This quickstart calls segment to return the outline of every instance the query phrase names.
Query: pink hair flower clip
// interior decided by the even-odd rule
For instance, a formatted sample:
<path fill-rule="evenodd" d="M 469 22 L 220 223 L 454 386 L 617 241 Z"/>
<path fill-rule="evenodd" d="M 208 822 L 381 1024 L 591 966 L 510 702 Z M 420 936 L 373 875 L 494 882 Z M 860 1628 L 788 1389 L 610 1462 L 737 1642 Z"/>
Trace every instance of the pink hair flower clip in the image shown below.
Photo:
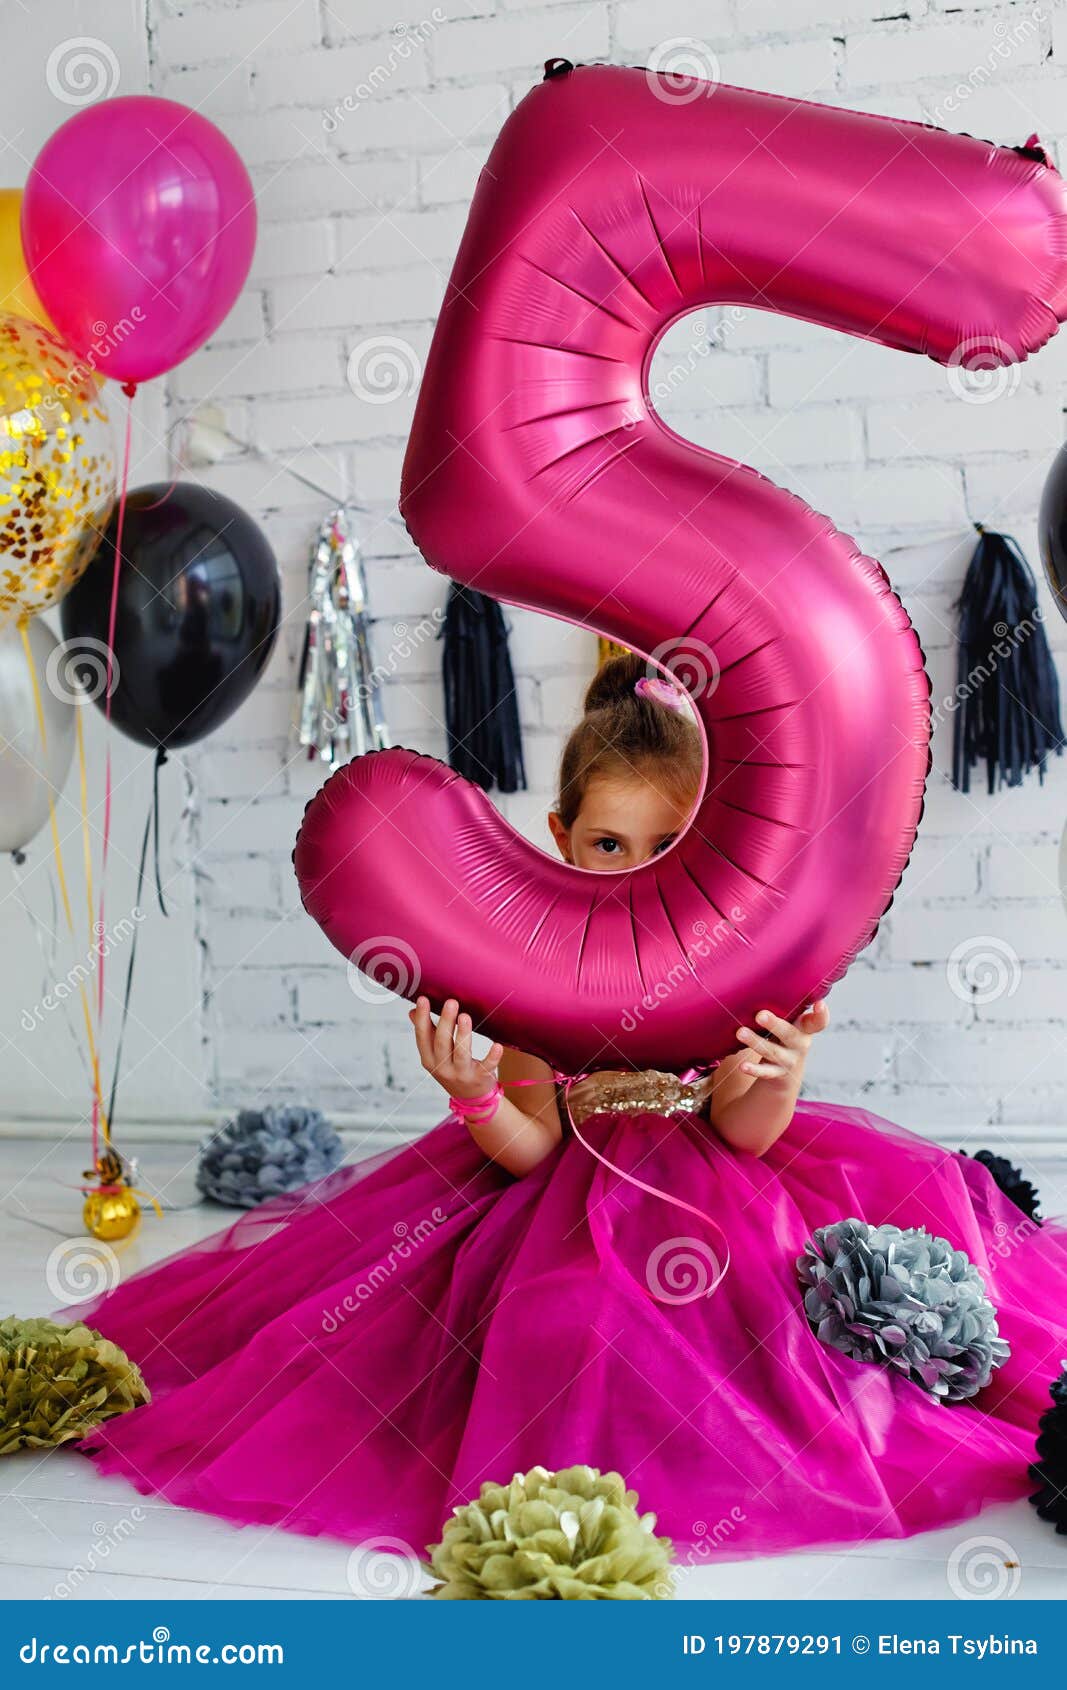
<path fill-rule="evenodd" d="M 685 713 L 687 706 L 684 693 L 671 683 L 658 677 L 640 677 L 633 689 L 638 697 L 679 713 Z"/>

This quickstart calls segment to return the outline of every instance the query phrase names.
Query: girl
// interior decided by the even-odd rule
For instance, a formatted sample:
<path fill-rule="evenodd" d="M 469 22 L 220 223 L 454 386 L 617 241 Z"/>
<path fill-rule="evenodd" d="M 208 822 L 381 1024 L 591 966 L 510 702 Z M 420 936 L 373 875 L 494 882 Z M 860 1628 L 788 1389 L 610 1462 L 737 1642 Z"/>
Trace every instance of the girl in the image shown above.
<path fill-rule="evenodd" d="M 476 1059 L 469 1020 L 451 1000 L 435 1023 L 425 999 L 411 1012 L 422 1063 L 452 1099 L 450 1116 L 419 1142 L 340 1170 L 301 1192 L 274 1200 L 74 1313 L 101 1329 L 141 1364 L 155 1401 L 96 1430 L 83 1448 L 144 1491 L 230 1518 L 417 1552 L 438 1535 L 450 1508 L 521 1469 L 585 1464 L 620 1470 L 677 1544 L 733 1557 L 915 1533 L 1027 1494 L 1037 1419 L 1067 1347 L 1067 1229 L 1026 1221 L 981 1166 L 857 1109 L 797 1101 L 810 1041 L 828 1022 L 821 1002 L 792 1024 L 766 1013 L 738 1031 L 737 1053 L 696 1081 L 659 1073 L 599 1072 L 561 1091 L 544 1064 L 496 1045 Z M 975 1399 L 948 1407 L 888 1367 L 861 1363 L 819 1341 L 805 1316 L 795 1261 L 815 1228 L 852 1217 L 928 1229 L 967 1253 L 982 1273 L 1012 1355 Z M 672 694 L 626 659 L 602 670 L 564 755 L 552 833 L 565 858 L 585 868 L 625 867 L 668 847 L 695 800 L 701 764 L 698 730 Z"/>
<path fill-rule="evenodd" d="M 549 828 L 563 859 L 586 870 L 612 871 L 635 866 L 670 846 L 696 803 L 702 765 L 700 733 L 679 692 L 647 677 L 645 661 L 638 656 L 616 656 L 603 665 L 586 692 L 583 720 L 567 742 L 561 765 L 559 808 L 549 814 Z M 526 1174 L 561 1140 L 562 1128 L 551 1071 L 544 1062 L 494 1044 L 481 1061 L 472 1056 L 472 1020 L 448 999 L 435 1030 L 427 998 L 419 998 L 411 1015 L 422 1065 L 448 1092 L 484 1153 L 514 1174 Z M 755 1018 L 764 1032 L 742 1027 L 737 1030 L 742 1049 L 720 1066 L 705 1106 L 718 1135 L 735 1148 L 762 1156 L 789 1126 L 798 1096 L 811 1037 L 829 1023 L 825 1004 L 820 1000 L 793 1025 L 764 1009 Z M 570 1093 L 572 1106 L 587 1114 L 596 1089 L 581 1081 Z M 463 1103 L 486 1095 L 493 1106 L 471 1111 Z M 498 1075 L 503 1086 L 523 1087 L 508 1097 L 491 1090 Z"/>

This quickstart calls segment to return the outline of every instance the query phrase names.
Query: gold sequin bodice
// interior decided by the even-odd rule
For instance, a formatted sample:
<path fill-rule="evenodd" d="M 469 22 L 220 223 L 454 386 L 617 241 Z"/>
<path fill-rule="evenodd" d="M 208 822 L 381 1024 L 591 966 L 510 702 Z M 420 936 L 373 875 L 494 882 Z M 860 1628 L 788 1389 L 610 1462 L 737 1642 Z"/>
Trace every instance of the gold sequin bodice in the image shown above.
<path fill-rule="evenodd" d="M 593 1115 L 610 1113 L 631 1114 L 649 1112 L 665 1115 L 684 1114 L 696 1115 L 704 1111 L 712 1092 L 713 1076 L 709 1074 L 693 1082 L 684 1081 L 676 1075 L 655 1070 L 635 1071 L 602 1070 L 573 1082 L 566 1096 L 572 1118 L 577 1126 Z"/>

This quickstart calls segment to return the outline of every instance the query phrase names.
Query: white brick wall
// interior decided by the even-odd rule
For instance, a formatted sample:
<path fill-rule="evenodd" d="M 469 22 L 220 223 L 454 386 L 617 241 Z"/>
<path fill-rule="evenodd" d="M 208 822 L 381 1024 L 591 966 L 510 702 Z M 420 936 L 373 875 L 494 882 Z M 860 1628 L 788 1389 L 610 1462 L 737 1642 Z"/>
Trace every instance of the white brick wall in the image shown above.
<path fill-rule="evenodd" d="M 394 511 L 410 403 L 362 407 L 345 382 L 345 360 L 366 333 L 399 335 L 424 356 L 473 185 L 494 131 L 552 54 L 640 63 L 664 40 L 696 36 L 730 81 L 872 111 L 923 117 L 1010 144 L 1032 131 L 1067 165 L 1067 17 L 1063 0 L 999 4 L 994 0 L 913 0 L 902 18 L 874 0 L 449 0 L 412 7 L 373 0 L 148 0 L 148 86 L 200 106 L 233 137 L 255 175 L 263 224 L 250 287 L 212 344 L 166 384 L 172 419 L 202 400 L 222 405 L 234 428 L 369 507 L 365 543 L 381 660 L 442 603 L 442 584 L 415 556 Z M 1042 478 L 1061 437 L 1067 337 L 1021 368 L 1017 389 L 990 405 L 963 405 L 932 364 L 785 319 L 752 312 L 702 358 L 685 322 L 663 344 L 656 370 L 689 360 L 693 370 L 662 406 L 690 437 L 750 462 L 806 497 L 887 564 L 927 643 L 936 692 L 953 685 L 952 603 L 970 552 L 972 520 L 1008 526 L 1036 562 L 1035 516 Z M 318 770 L 294 758 L 286 735 L 302 627 L 306 550 L 322 509 L 312 494 L 268 464 L 235 456 L 204 475 L 263 520 L 278 550 L 286 588 L 286 629 L 264 685 L 227 727 L 185 759 L 199 807 L 191 826 L 199 871 L 179 914 L 197 948 L 197 1084 L 159 1100 L 159 1115 L 282 1095 L 379 1115 L 392 1131 L 434 1118 L 435 1099 L 417 1079 L 402 1005 L 372 1008 L 349 993 L 343 965 L 299 907 L 288 857 L 303 805 L 319 784 Z M 920 1129 L 1062 1121 L 1067 925 L 1056 888 L 1056 845 L 1067 807 L 1067 765 L 1019 793 L 958 795 L 949 788 L 950 727 L 940 728 L 924 826 L 912 866 L 876 943 L 832 996 L 835 1024 L 811 1060 L 812 1094 L 863 1101 Z M 571 721 L 593 657 L 593 637 L 515 612 L 513 646 L 534 791 L 503 804 L 518 825 L 542 840 L 560 734 Z M 443 751 L 438 646 L 428 639 L 397 659 L 386 702 L 397 737 L 435 753 Z M 955 947 L 987 944 L 1005 988 L 977 1005 L 953 989 L 947 960 Z M 76 34 L 74 5 L 50 7 L 49 35 Z M 1067 651 L 1067 630 L 1051 616 L 1058 651 Z"/>

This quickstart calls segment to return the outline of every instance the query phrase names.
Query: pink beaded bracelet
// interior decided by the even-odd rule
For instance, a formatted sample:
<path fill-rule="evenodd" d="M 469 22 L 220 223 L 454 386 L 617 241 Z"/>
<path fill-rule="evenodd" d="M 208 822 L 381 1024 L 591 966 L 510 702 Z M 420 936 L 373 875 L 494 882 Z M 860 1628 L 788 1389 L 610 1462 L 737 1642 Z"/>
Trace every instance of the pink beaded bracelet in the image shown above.
<path fill-rule="evenodd" d="M 449 1101 L 454 1114 L 465 1121 L 472 1121 L 476 1124 L 485 1124 L 492 1118 L 503 1095 L 502 1087 L 498 1082 L 491 1091 L 474 1098 L 466 1098 L 450 1097 Z"/>

